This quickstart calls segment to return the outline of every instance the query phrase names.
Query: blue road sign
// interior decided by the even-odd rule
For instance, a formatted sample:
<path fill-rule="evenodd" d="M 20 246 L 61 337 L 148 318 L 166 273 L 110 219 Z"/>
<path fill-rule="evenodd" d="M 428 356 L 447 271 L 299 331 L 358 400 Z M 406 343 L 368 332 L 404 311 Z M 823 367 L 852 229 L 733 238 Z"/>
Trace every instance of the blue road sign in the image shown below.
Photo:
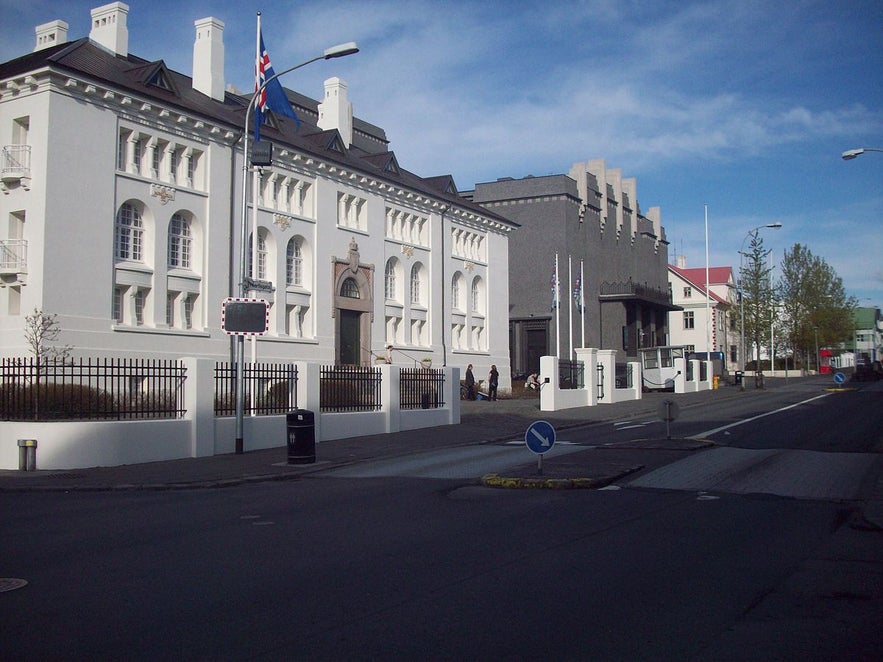
<path fill-rule="evenodd" d="M 844 373 L 840 372 L 836 372 L 834 376 L 834 381 L 839 385 L 844 383 L 846 378 Z"/>
<path fill-rule="evenodd" d="M 537 454 L 542 454 L 548 452 L 553 446 L 555 442 L 555 429 L 550 423 L 541 420 L 533 422 L 528 428 L 525 434 L 525 440 L 526 444 L 531 451 Z"/>

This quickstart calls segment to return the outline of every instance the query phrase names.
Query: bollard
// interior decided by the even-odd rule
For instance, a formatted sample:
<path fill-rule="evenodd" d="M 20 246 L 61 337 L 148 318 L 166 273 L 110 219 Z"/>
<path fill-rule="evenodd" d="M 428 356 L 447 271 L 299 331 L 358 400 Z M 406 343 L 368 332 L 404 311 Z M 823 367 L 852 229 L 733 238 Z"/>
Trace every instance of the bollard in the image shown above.
<path fill-rule="evenodd" d="M 19 471 L 36 471 L 36 458 L 37 440 L 31 439 L 18 439 L 19 459 Z"/>

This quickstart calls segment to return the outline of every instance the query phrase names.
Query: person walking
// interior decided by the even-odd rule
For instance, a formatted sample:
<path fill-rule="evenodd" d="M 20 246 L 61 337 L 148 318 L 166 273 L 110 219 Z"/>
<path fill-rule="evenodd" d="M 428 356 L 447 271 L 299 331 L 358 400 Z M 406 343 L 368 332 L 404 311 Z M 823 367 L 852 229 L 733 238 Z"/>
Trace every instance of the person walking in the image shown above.
<path fill-rule="evenodd" d="M 467 367 L 464 380 L 467 391 L 467 400 L 475 400 L 475 379 L 472 370 L 473 366 L 470 362 Z"/>
<path fill-rule="evenodd" d="M 497 401 L 497 393 L 499 374 L 495 364 L 492 364 L 488 376 L 488 391 L 489 399 L 493 401 Z"/>

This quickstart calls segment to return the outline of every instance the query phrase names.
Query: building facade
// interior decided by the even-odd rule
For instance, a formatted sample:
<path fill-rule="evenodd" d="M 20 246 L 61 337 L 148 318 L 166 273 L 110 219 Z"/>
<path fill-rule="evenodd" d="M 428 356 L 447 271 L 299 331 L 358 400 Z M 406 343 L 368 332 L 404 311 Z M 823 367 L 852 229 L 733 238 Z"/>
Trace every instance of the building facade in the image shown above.
<path fill-rule="evenodd" d="M 658 206 L 643 214 L 638 203 L 636 179 L 622 177 L 620 169 L 608 169 L 602 159 L 575 164 L 567 174 L 517 179 L 505 178 L 477 185 L 467 196 L 482 206 L 520 225 L 509 240 L 509 322 L 512 371 L 515 376 L 537 372 L 541 355 L 558 355 L 561 359 L 575 358 L 574 349 L 582 346 L 616 350 L 619 361 L 637 357 L 638 348 L 668 344 L 667 314 L 672 307 L 667 280 L 667 242 Z M 553 283 L 557 259 L 558 291 L 556 306 Z"/>
<path fill-rule="evenodd" d="M 682 260 L 680 265 L 669 265 L 669 280 L 673 303 L 681 309 L 668 314 L 672 345 L 684 345 L 688 352 L 718 352 L 723 353 L 726 371 L 739 370 L 739 331 L 735 326 L 736 316 L 730 313 L 738 301 L 732 267 L 709 267 L 707 282 L 711 284 L 706 287 L 706 268 L 687 268 Z"/>
<path fill-rule="evenodd" d="M 400 167 L 383 129 L 353 116 L 345 81 L 329 78 L 320 102 L 287 90 L 301 123 L 271 114 L 260 135 L 274 145 L 273 163 L 244 178 L 243 133 L 250 96 L 225 87 L 223 22 L 211 17 L 196 21 L 192 72 L 189 76 L 128 53 L 127 5 L 117 2 L 93 10 L 90 36 L 68 42 L 66 22 L 59 20 L 36 27 L 35 51 L 0 65 L 0 144 L 3 148 L 0 202 L 0 350 L 6 356 L 27 354 L 23 331 L 24 317 L 35 309 L 57 315 L 63 342 L 81 356 L 230 357 L 233 343 L 221 328 L 222 301 L 240 294 L 240 270 L 253 277 L 248 296 L 269 301 L 268 332 L 255 342 L 257 360 L 366 364 L 391 354 L 393 362 L 411 366 L 426 358 L 436 365 L 500 367 L 502 388 L 508 385 L 508 238 L 516 226 L 504 217 L 460 197 L 450 176 L 423 178 Z"/>

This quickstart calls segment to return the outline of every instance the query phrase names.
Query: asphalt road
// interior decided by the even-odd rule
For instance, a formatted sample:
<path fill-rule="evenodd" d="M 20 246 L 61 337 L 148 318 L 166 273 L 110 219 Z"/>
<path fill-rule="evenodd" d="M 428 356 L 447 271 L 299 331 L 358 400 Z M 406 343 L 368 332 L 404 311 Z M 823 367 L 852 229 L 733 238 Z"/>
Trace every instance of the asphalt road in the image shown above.
<path fill-rule="evenodd" d="M 471 478 L 414 477 L 412 464 L 385 468 L 368 477 L 319 472 L 301 480 L 192 491 L 0 494 L 0 576 L 27 578 L 26 588 L 0 593 L 0 659 L 224 659 L 508 659 L 849 660 L 875 659 L 879 652 L 879 617 L 883 610 L 883 534 L 857 526 L 854 500 L 816 496 L 784 497 L 767 490 L 737 490 L 765 470 L 772 485 L 784 485 L 789 462 L 749 470 L 731 458 L 716 460 L 720 472 L 698 486 L 675 483 L 696 473 L 688 464 L 720 451 L 733 456 L 782 451 L 803 457 L 879 459 L 879 432 L 856 421 L 875 402 L 831 396 L 714 433 L 718 448 L 670 458 L 603 490 L 498 490 L 481 487 Z M 565 432 L 571 447 L 600 454 L 660 433 L 658 420 L 586 426 Z M 675 423 L 684 431 L 709 431 L 764 412 L 689 410 Z M 825 462 L 809 461 L 804 471 L 819 477 L 827 471 Z M 860 483 L 863 465 L 846 471 Z M 842 426 L 821 423 L 846 416 Z M 502 442 L 496 449 L 525 451 Z"/>

